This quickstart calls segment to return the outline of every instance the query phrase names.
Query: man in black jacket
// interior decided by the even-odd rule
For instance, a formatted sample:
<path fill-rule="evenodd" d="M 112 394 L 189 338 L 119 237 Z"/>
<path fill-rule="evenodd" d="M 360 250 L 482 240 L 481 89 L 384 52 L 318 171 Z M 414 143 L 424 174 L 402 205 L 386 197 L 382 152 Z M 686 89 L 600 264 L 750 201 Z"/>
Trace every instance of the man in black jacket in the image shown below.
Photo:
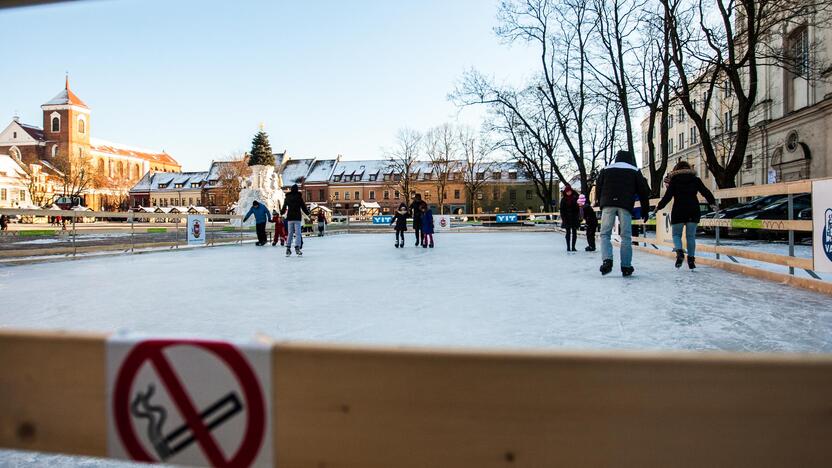
<path fill-rule="evenodd" d="M 422 233 L 421 220 L 422 215 L 421 210 L 421 206 L 423 202 L 420 194 L 416 192 L 414 199 L 409 208 L 409 213 L 413 221 L 413 227 L 415 232 L 416 240 L 415 246 L 419 246 L 420 245 Z"/>
<path fill-rule="evenodd" d="M 602 211 L 601 226 L 601 248 L 603 262 L 599 270 L 604 276 L 612 271 L 613 263 L 613 256 L 611 238 L 616 216 L 621 226 L 621 239 L 620 246 L 621 268 L 623 276 L 631 276 L 634 270 L 632 266 L 632 232 L 631 227 L 636 195 L 644 205 L 640 210 L 643 221 L 647 221 L 649 214 L 650 189 L 646 180 L 637 167 L 634 156 L 628 151 L 619 151 L 616 156 L 615 162 L 601 171 L 596 182 L 596 198 Z"/>
<path fill-rule="evenodd" d="M 297 255 L 303 255 L 301 250 L 303 245 L 302 234 L 302 217 L 303 213 L 310 217 L 310 212 L 303 199 L 297 184 L 294 184 L 291 188 L 290 192 L 286 195 L 283 208 L 282 213 L 286 215 L 288 235 L 286 255 L 290 257 L 293 238 L 296 234 L 297 240 L 295 250 Z"/>

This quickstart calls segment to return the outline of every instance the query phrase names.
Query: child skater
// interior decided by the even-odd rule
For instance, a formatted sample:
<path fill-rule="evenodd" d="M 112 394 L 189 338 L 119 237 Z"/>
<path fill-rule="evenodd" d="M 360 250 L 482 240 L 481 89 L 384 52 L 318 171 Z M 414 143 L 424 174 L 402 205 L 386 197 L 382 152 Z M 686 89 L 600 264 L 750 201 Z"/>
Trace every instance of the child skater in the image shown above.
<path fill-rule="evenodd" d="M 323 210 L 319 209 L 317 216 L 318 237 L 324 236 L 324 233 L 327 222 L 326 217 Z"/>
<path fill-rule="evenodd" d="M 422 201 L 421 208 L 422 214 L 421 218 L 422 240 L 422 247 L 425 248 L 429 247 L 434 249 L 434 242 L 433 238 L 434 230 L 433 213 L 426 203 Z"/>
<path fill-rule="evenodd" d="M 284 246 L 286 241 L 287 235 L 287 231 L 285 225 L 281 216 L 277 210 L 272 210 L 272 221 L 275 225 L 275 231 L 272 246 L 275 246 L 279 241 L 281 246 Z"/>
<path fill-rule="evenodd" d="M 405 232 L 407 228 L 408 209 L 406 203 L 401 203 L 395 213 L 391 222 L 391 225 L 395 225 L 394 228 L 395 229 L 396 241 L 395 248 L 405 248 Z"/>
<path fill-rule="evenodd" d="M 584 251 L 593 252 L 596 250 L 595 240 L 595 235 L 598 225 L 598 221 L 597 216 L 585 195 L 581 194 L 578 198 L 578 203 L 581 209 L 581 213 L 586 225 L 586 230 L 587 246 Z"/>

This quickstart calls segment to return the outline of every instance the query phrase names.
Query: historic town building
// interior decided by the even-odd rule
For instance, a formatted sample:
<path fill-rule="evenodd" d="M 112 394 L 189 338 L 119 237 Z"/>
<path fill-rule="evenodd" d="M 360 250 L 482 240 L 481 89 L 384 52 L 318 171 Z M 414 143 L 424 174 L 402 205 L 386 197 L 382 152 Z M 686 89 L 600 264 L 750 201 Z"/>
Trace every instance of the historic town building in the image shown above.
<path fill-rule="evenodd" d="M 0 133 L 0 154 L 7 154 L 21 163 L 28 173 L 45 175 L 54 180 L 51 186 L 57 192 L 46 194 L 43 198 L 51 202 L 58 197 L 68 195 L 78 196 L 80 203 L 94 209 L 106 208 L 115 209 L 122 207 L 127 197 L 127 190 L 150 171 L 165 172 L 179 171 L 181 167 L 176 160 L 163 151 L 154 151 L 92 138 L 91 109 L 71 90 L 67 77 L 65 88 L 52 99 L 42 105 L 42 127 L 21 123 L 17 117 Z"/>

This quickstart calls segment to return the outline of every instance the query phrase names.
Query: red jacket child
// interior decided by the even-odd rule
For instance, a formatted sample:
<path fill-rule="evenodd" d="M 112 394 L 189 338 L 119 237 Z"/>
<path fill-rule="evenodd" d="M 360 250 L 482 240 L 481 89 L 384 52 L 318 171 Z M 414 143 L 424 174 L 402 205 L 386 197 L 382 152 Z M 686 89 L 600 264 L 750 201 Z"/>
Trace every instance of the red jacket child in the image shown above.
<path fill-rule="evenodd" d="M 273 211 L 272 221 L 275 225 L 275 232 L 272 245 L 275 246 L 279 240 L 281 246 L 285 245 L 287 238 L 287 232 L 286 227 L 280 214 L 275 211 Z"/>

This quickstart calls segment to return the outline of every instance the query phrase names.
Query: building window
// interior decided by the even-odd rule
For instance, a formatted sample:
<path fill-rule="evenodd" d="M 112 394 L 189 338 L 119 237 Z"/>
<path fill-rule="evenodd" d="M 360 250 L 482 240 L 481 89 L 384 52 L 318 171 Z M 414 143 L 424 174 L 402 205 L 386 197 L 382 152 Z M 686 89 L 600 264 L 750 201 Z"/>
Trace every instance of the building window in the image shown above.
<path fill-rule="evenodd" d="M 684 108 L 681 107 L 677 109 L 677 118 L 680 123 L 685 121 L 685 113 Z"/>
<path fill-rule="evenodd" d="M 354 192 L 355 197 L 354 198 L 356 201 L 361 199 L 359 190 Z"/>
<path fill-rule="evenodd" d="M 305 196 L 307 201 L 313 201 L 311 194 L 311 191 L 307 190 L 305 192 Z"/>
<path fill-rule="evenodd" d="M 492 197 L 494 201 L 499 200 L 500 196 L 499 195 L 499 190 L 496 188 L 495 187 L 492 191 Z"/>
<path fill-rule="evenodd" d="M 696 144 L 698 140 L 697 129 L 696 127 L 691 127 L 690 130 L 690 136 L 689 140 L 691 145 Z"/>
<path fill-rule="evenodd" d="M 325 201 L 325 190 L 323 189 L 319 189 L 318 193 L 319 195 L 319 200 L 321 201 Z"/>
<path fill-rule="evenodd" d="M 515 201 L 517 197 L 517 195 L 516 190 L 512 190 L 514 189 L 510 190 L 509 191 L 509 198 L 511 201 Z"/>
<path fill-rule="evenodd" d="M 424 198 L 426 199 L 430 199 L 431 197 L 431 192 L 429 190 L 425 190 L 424 193 Z"/>
<path fill-rule="evenodd" d="M 723 94 L 724 98 L 728 98 L 732 96 L 732 86 L 729 80 L 726 80 L 724 83 Z"/>
<path fill-rule="evenodd" d="M 98 162 L 98 170 L 100 175 L 103 176 L 105 173 L 105 161 L 102 159 L 101 158 Z M 160 188 L 164 188 L 161 186 L 160 184 Z"/>
<path fill-rule="evenodd" d="M 749 170 L 753 168 L 753 156 L 752 154 L 748 154 L 745 158 L 745 169 Z"/>
<path fill-rule="evenodd" d="M 397 201 L 398 200 L 400 199 L 400 193 L 397 189 L 394 193 L 394 197 Z"/>
<path fill-rule="evenodd" d="M 668 120 L 668 128 L 673 128 L 674 124 L 674 117 L 672 113 L 669 113 Z"/>
<path fill-rule="evenodd" d="M 369 191 L 369 200 L 375 200 L 375 191 L 371 191 L 373 190 Z"/>
<path fill-rule="evenodd" d="M 82 159 L 83 157 L 83 148 L 78 148 L 78 153 L 79 159 Z"/>
<path fill-rule="evenodd" d="M 339 196 L 340 198 L 340 193 L 338 192 L 334 192 L 334 200 L 338 201 L 340 199 Z"/>
<path fill-rule="evenodd" d="M 804 25 L 790 35 L 789 42 L 789 54 L 793 62 L 793 74 L 797 77 L 801 77 L 805 78 L 808 76 L 809 62 L 809 49 L 808 28 Z"/>
<path fill-rule="evenodd" d="M 500 180 L 502 175 L 500 171 L 496 171 L 494 172 L 493 173 L 493 179 L 498 180 Z"/>
<path fill-rule="evenodd" d="M 733 132 L 733 124 L 732 113 L 729 111 L 724 113 L 724 127 L 726 132 Z"/>
<path fill-rule="evenodd" d="M 160 189 L 164 189 L 168 187 L 168 184 L 166 183 L 162 184 L 159 184 L 158 187 Z M 101 162 L 103 163 L 103 161 Z M 103 166 L 103 164 L 101 165 Z"/>
<path fill-rule="evenodd" d="M 485 176 L 484 172 L 478 172 L 476 175 L 476 180 L 484 180 Z"/>
<path fill-rule="evenodd" d="M 674 152 L 673 147 L 673 141 L 674 140 L 670 139 L 668 141 L 668 152 L 669 154 Z"/>
<path fill-rule="evenodd" d="M 510 172 L 509 173 L 509 179 L 512 180 L 516 180 L 517 178 L 517 172 L 512 171 Z"/>
<path fill-rule="evenodd" d="M 51 149 L 51 154 L 52 158 L 55 158 L 57 155 L 58 147 L 57 145 L 53 145 Z"/>
<path fill-rule="evenodd" d="M 83 117 L 79 117 L 78 122 L 78 132 L 82 134 L 86 133 L 85 125 L 85 121 Z"/>
<path fill-rule="evenodd" d="M 377 174 L 373 174 L 369 175 L 369 181 L 376 181 L 378 176 Z"/>
<path fill-rule="evenodd" d="M 200 187 L 200 183 L 196 182 L 195 183 L 191 183 L 191 188 L 198 188 Z"/>
<path fill-rule="evenodd" d="M 454 198 L 458 200 L 461 196 L 461 191 L 457 189 L 455 190 L 454 191 Z"/>
<path fill-rule="evenodd" d="M 477 200 L 481 200 L 483 199 L 483 195 L 482 191 L 477 191 L 476 196 Z"/>
<path fill-rule="evenodd" d="M 53 114 L 51 121 L 51 131 L 54 132 L 60 132 L 60 116 L 56 115 Z"/>
<path fill-rule="evenodd" d="M 19 193 L 19 200 L 21 201 L 25 201 L 26 199 L 26 191 L 24 190 L 20 190 Z"/>
<path fill-rule="evenodd" d="M 346 191 L 348 192 L 344 192 L 344 200 L 350 200 L 350 192 Z"/>
<path fill-rule="evenodd" d="M 532 200 L 533 198 L 533 192 L 530 190 L 526 190 L 526 200 Z"/>
<path fill-rule="evenodd" d="M 384 192 L 383 190 L 383 199 L 385 200 L 389 200 L 389 191 L 385 190 Z"/>
<path fill-rule="evenodd" d="M 339 175 L 337 175 L 333 177 L 333 181 L 336 182 L 340 182 L 341 180 L 341 176 Z"/>
<path fill-rule="evenodd" d="M 431 180 L 432 176 L 432 174 L 428 172 L 424 174 L 423 175 L 423 180 Z"/>
<path fill-rule="evenodd" d="M 175 183 L 174 186 L 174 188 L 183 188 L 183 184 L 181 183 Z"/>
<path fill-rule="evenodd" d="M 6 201 L 7 199 L 7 190 L 6 188 L 2 188 L 1 190 L 0 188 L 0 201 Z"/>
<path fill-rule="evenodd" d="M 678 136 L 678 146 L 679 150 L 680 150 L 684 148 L 684 133 L 679 133 Z"/>

